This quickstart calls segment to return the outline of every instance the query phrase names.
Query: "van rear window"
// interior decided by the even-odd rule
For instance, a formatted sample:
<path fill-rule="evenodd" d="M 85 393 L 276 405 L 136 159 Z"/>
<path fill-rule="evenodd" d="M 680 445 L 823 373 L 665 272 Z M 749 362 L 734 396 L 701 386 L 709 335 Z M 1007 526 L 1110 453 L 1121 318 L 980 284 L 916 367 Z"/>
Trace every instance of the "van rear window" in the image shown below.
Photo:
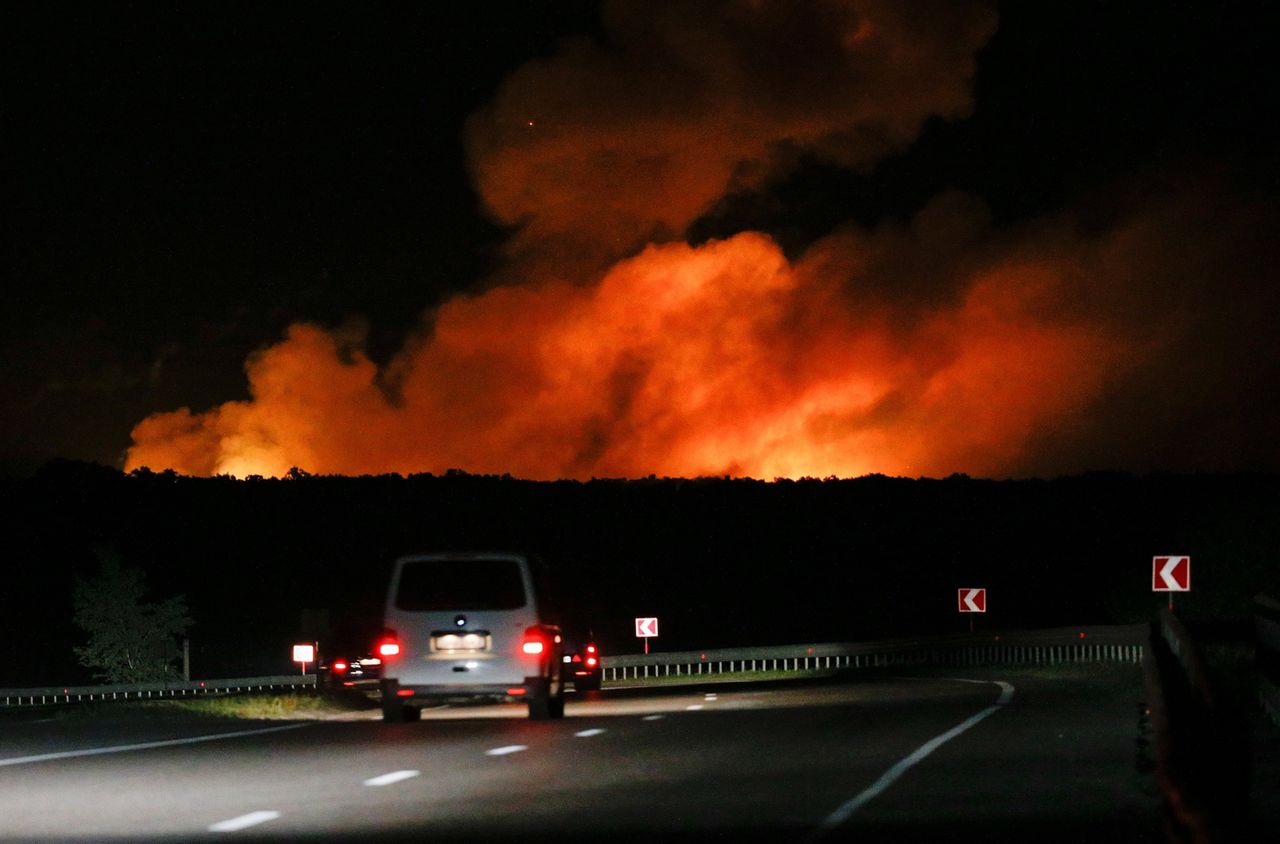
<path fill-rule="evenodd" d="M 507 559 L 462 559 L 407 562 L 402 566 L 395 604 L 400 610 L 415 611 L 492 610 L 517 609 L 527 604 L 519 562 Z"/>

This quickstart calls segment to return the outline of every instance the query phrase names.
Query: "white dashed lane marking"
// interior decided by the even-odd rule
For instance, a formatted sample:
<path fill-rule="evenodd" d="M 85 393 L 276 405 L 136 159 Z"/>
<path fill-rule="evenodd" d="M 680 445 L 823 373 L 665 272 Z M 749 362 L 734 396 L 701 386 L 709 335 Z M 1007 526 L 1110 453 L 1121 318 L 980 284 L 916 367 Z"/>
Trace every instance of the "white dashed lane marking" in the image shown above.
<path fill-rule="evenodd" d="M 495 756 L 503 756 L 524 751 L 529 748 L 524 745 L 509 745 L 492 749 L 485 751 L 486 755 Z"/>
<path fill-rule="evenodd" d="M 273 820 L 281 816 L 279 811 L 263 810 L 253 812 L 213 824 L 208 827 L 208 831 L 217 833 L 226 832 L 235 832 Z"/>
<path fill-rule="evenodd" d="M 604 733 L 605 729 L 595 728 L 575 732 L 575 737 L 584 738 L 597 736 Z"/>
<path fill-rule="evenodd" d="M 655 714 L 651 715 L 645 716 L 641 720 L 648 721 L 654 721 L 663 719 L 665 716 L 661 714 Z"/>
<path fill-rule="evenodd" d="M 700 704 L 694 704 L 686 707 L 686 711 L 697 711 L 703 709 L 703 706 Z"/>
<path fill-rule="evenodd" d="M 0 759 L 0 767 L 74 758 L 192 744 L 298 729 L 310 725 L 303 723 L 258 729 L 236 731 L 184 738 L 58 752 L 22 757 Z"/>
<path fill-rule="evenodd" d="M 419 776 L 420 772 L 417 770 L 401 770 L 392 772 L 364 780 L 363 784 L 367 786 L 376 787 L 384 786 L 388 785 Z"/>

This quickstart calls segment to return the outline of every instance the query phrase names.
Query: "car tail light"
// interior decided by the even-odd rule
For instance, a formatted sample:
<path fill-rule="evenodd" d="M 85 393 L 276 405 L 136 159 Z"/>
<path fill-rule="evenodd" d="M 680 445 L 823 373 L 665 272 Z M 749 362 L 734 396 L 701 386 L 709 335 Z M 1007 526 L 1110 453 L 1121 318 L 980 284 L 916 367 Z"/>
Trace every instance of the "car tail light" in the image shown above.
<path fill-rule="evenodd" d="M 343 674 L 347 672 L 349 668 L 349 664 L 344 660 L 339 659 L 334 661 L 331 666 L 333 673 L 338 674 Z"/>
<path fill-rule="evenodd" d="M 597 650 L 595 644 L 588 644 L 586 647 L 586 652 L 589 654 L 595 654 Z"/>
<path fill-rule="evenodd" d="M 598 661 L 596 657 L 592 656 L 593 657 L 588 657 L 586 661 L 586 666 L 593 667 L 597 665 Z"/>
<path fill-rule="evenodd" d="M 521 648 L 522 654 L 536 656 L 547 653 L 549 641 L 546 633 L 540 626 L 535 626 L 525 629 Z"/>
<path fill-rule="evenodd" d="M 401 645 L 397 635 L 394 631 L 388 630 L 383 633 L 379 640 L 375 650 L 379 657 L 386 658 L 395 657 L 401 654 Z"/>

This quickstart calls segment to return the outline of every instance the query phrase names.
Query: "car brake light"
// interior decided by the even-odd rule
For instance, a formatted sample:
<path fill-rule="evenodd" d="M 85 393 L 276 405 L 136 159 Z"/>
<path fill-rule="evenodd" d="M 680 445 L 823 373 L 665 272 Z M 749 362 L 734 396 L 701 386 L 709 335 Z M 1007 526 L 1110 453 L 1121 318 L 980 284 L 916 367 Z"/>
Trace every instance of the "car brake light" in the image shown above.
<path fill-rule="evenodd" d="M 387 630 L 382 635 L 376 648 L 376 652 L 382 658 L 398 656 L 401 652 L 401 646 L 395 631 Z"/>
<path fill-rule="evenodd" d="M 337 660 L 332 663 L 332 670 L 336 673 L 340 674 L 344 673 L 348 670 L 349 666 L 347 662 L 342 660 Z"/>
<path fill-rule="evenodd" d="M 524 654 L 537 656 L 545 653 L 548 649 L 548 643 L 546 634 L 543 629 L 537 626 L 533 626 L 526 629 L 524 633 L 521 649 Z"/>
<path fill-rule="evenodd" d="M 590 654 L 596 653 L 596 646 L 592 644 L 588 644 L 586 647 L 586 652 Z"/>
<path fill-rule="evenodd" d="M 595 657 L 588 657 L 585 663 L 589 666 L 595 666 L 598 661 Z"/>

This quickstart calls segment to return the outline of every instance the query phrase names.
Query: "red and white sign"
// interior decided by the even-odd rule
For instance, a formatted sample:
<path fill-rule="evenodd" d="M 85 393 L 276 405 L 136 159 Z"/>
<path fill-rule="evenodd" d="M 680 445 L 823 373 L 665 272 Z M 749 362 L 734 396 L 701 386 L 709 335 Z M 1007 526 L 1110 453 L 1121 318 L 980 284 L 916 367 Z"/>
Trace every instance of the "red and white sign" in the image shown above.
<path fill-rule="evenodd" d="M 1159 556 L 1153 558 L 1152 581 L 1152 589 L 1156 592 L 1183 592 L 1190 591 L 1190 556 Z"/>
<path fill-rule="evenodd" d="M 958 611 L 962 613 L 971 612 L 986 613 L 986 588 L 959 588 L 958 593 Z"/>
<path fill-rule="evenodd" d="M 295 644 L 292 651 L 293 655 L 293 661 L 305 664 L 314 662 L 315 652 L 314 645 L 310 644 Z"/>
<path fill-rule="evenodd" d="M 647 638 L 658 637 L 658 618 L 654 617 L 636 618 L 635 623 L 636 637 L 641 638 Z"/>

